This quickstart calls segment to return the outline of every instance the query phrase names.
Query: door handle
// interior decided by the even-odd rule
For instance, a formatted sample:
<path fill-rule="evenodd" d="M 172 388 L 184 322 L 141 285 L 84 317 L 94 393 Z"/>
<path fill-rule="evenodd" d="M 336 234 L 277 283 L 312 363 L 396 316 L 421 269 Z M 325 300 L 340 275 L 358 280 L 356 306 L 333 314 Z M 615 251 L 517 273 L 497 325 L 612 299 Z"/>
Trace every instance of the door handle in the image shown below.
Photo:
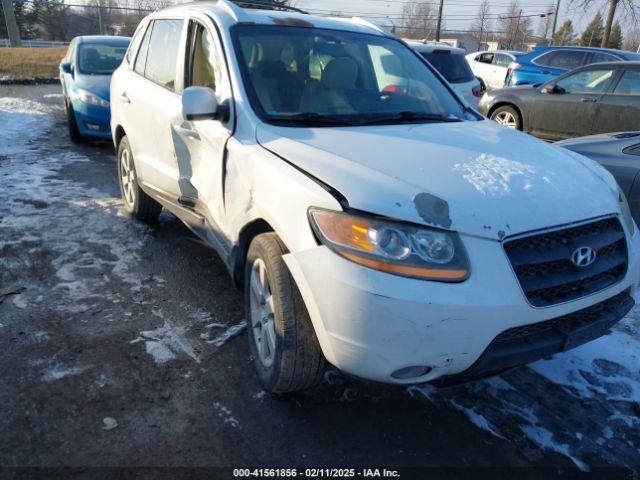
<path fill-rule="evenodd" d="M 172 126 L 177 133 L 188 138 L 199 141 L 201 139 L 200 136 L 197 131 L 193 130 L 194 129 L 184 127 L 180 125 L 174 125 L 176 124 L 172 125 Z"/>
<path fill-rule="evenodd" d="M 597 99 L 594 98 L 584 97 L 580 99 L 581 102 L 586 103 L 593 103 L 597 102 Z"/>
<path fill-rule="evenodd" d="M 130 98 L 127 96 L 126 92 L 122 92 L 120 95 L 120 98 L 122 102 L 126 104 L 130 104 L 131 102 Z"/>

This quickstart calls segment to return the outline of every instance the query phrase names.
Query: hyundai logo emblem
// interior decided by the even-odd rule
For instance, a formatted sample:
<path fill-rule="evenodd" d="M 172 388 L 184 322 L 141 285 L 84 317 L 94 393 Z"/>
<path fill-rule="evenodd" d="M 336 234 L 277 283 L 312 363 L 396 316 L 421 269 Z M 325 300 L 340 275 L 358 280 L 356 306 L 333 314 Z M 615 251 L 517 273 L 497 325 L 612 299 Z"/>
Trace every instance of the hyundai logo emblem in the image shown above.
<path fill-rule="evenodd" d="M 596 259 L 596 251 L 592 248 L 588 246 L 578 247 L 572 254 L 571 257 L 573 264 L 577 266 L 582 268 L 587 267 L 593 264 Z"/>

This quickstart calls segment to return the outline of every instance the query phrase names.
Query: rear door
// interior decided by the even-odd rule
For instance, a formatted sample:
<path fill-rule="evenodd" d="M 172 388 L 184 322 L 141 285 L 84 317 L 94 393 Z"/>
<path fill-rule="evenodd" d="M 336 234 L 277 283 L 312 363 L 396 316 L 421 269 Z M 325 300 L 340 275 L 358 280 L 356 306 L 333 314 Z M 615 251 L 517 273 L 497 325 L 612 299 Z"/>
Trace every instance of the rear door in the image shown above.
<path fill-rule="evenodd" d="M 611 132 L 634 131 L 640 130 L 640 67 L 636 67 L 630 68 L 628 67 L 624 69 L 621 68 L 612 88 L 603 96 L 599 103 L 598 113 L 594 124 L 593 133 L 606 133 Z"/>
<path fill-rule="evenodd" d="M 551 140 L 557 140 L 592 134 L 599 102 L 610 85 L 615 75 L 615 69 L 610 68 L 594 69 L 578 71 L 563 77 L 557 81 L 546 85 L 548 93 L 542 93 L 542 89 L 531 106 L 530 129 L 532 134 Z M 560 91 L 554 94 L 551 89 L 554 84 Z"/>
<path fill-rule="evenodd" d="M 186 21 L 181 18 L 159 18 L 154 20 L 143 41 L 138 56 L 146 52 L 146 60 L 138 62 L 137 57 L 134 69 L 137 74 L 134 83 L 127 87 L 125 94 L 135 122 L 133 129 L 136 135 L 130 135 L 138 176 L 144 185 L 153 189 L 175 201 L 180 197 L 180 189 L 178 185 L 179 171 L 172 139 L 171 125 L 180 122 L 182 117 L 181 93 L 183 86 L 183 76 L 180 72 L 184 72 L 184 39 L 186 35 Z"/>

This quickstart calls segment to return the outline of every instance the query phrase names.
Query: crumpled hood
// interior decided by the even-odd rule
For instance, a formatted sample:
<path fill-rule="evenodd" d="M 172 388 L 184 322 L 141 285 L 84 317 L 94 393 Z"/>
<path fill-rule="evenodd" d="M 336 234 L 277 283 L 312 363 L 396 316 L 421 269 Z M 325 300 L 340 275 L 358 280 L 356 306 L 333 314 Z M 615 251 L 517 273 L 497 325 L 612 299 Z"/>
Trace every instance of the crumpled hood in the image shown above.
<path fill-rule="evenodd" d="M 260 124 L 257 129 L 257 140 L 261 145 L 334 188 L 344 195 L 352 208 L 411 222 L 431 225 L 498 240 L 505 236 L 619 212 L 617 186 L 612 176 L 598 164 L 573 152 L 545 143 L 525 134 L 502 127 L 490 121 L 471 122 L 328 128 L 294 128 Z"/>
<path fill-rule="evenodd" d="M 95 75 L 77 74 L 75 80 L 76 86 L 85 90 L 99 97 L 108 101 L 110 100 L 110 87 L 111 75 Z"/>

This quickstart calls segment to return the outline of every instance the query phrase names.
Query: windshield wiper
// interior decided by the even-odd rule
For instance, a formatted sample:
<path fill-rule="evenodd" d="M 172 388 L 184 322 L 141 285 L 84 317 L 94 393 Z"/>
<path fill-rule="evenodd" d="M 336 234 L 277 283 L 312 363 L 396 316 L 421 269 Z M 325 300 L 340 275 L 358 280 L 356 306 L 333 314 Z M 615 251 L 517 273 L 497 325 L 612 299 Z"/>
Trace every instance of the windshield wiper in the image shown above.
<path fill-rule="evenodd" d="M 452 114 L 436 114 L 406 111 L 399 112 L 387 115 L 378 115 L 364 118 L 358 123 L 361 125 L 382 124 L 400 122 L 404 123 L 423 122 L 460 122 L 464 120 Z"/>
<path fill-rule="evenodd" d="M 361 123 L 351 119 L 340 115 L 326 115 L 310 112 L 305 112 L 292 115 L 270 115 L 266 117 L 268 121 L 277 123 L 296 124 L 307 126 L 351 126 L 360 125 Z"/>

